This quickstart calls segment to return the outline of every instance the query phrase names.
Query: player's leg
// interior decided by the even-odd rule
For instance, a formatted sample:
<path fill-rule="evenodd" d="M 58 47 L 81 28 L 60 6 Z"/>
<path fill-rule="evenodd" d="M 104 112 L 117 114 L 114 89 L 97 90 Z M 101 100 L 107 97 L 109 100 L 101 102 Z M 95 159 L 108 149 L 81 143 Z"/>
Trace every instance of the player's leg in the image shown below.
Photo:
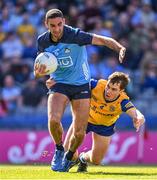
<path fill-rule="evenodd" d="M 66 136 L 64 142 L 64 149 L 66 152 L 69 148 L 70 139 L 73 132 L 73 124 L 72 122 L 66 134 Z"/>
<path fill-rule="evenodd" d="M 73 100 L 72 103 L 73 119 L 73 133 L 70 140 L 70 144 L 69 147 L 70 151 L 75 152 L 77 149 L 81 144 L 85 136 L 86 132 L 87 125 L 89 114 L 89 110 L 90 100 L 88 99 L 80 99 L 78 100 Z"/>
<path fill-rule="evenodd" d="M 89 83 L 78 86 L 73 86 L 69 87 L 70 97 L 72 99 L 71 103 L 72 107 L 73 123 L 73 128 L 71 137 L 69 141 L 69 148 L 67 152 L 65 154 L 63 160 L 62 167 L 62 171 L 69 171 L 69 169 L 77 162 L 72 160 L 77 149 L 82 142 L 84 138 L 86 131 L 87 123 L 89 114 L 90 98 L 90 90 Z"/>
<path fill-rule="evenodd" d="M 66 106 L 69 101 L 68 97 L 60 93 L 53 93 L 55 94 L 50 94 L 48 98 L 48 125 L 50 134 L 54 141 L 56 145 L 56 150 L 53 159 L 51 163 L 51 168 L 56 171 L 61 167 L 59 167 L 61 164 L 64 153 L 64 149 L 62 144 L 62 140 L 63 130 L 61 123 L 61 119 L 64 112 Z"/>
<path fill-rule="evenodd" d="M 63 171 L 69 171 L 69 170 L 73 165 L 77 163 L 76 161 L 72 161 L 72 159 L 78 147 L 79 147 L 83 140 L 86 132 L 87 122 L 89 114 L 89 106 L 90 100 L 88 99 L 77 99 L 79 100 L 74 100 L 72 101 L 73 119 L 73 129 L 69 143 L 69 149 L 65 156 L 63 160 Z"/>
<path fill-rule="evenodd" d="M 111 137 L 112 136 L 102 136 L 97 134 L 93 132 L 92 135 L 92 149 L 89 151 L 85 153 L 84 154 L 83 156 L 86 161 L 93 164 L 98 165 L 100 164 L 108 149 L 110 143 Z"/>
<path fill-rule="evenodd" d="M 71 123 L 71 124 L 66 135 L 64 142 L 64 148 L 65 152 L 68 151 L 70 142 L 70 139 L 73 133 L 73 123 Z M 76 150 L 75 154 L 73 156 L 72 160 L 77 160 L 78 158 L 78 150 Z"/>
<path fill-rule="evenodd" d="M 84 152 L 80 154 L 79 158 L 80 162 L 78 166 L 78 170 L 76 171 L 81 172 L 87 172 L 87 169 L 88 163 L 92 163 L 93 164 L 98 165 L 100 164 L 108 149 L 110 143 L 111 137 L 112 136 L 101 136 L 95 133 L 92 133 L 92 149 L 85 153 Z"/>

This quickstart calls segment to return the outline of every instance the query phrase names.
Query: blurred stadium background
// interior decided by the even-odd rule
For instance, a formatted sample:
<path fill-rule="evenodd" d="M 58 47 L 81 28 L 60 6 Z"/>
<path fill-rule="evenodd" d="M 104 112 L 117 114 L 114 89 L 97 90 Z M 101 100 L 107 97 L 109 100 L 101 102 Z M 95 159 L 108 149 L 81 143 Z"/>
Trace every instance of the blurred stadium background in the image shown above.
<path fill-rule="evenodd" d="M 127 49 L 125 60 L 123 64 L 119 64 L 117 54 L 105 47 L 87 46 L 88 59 L 93 79 L 106 78 L 114 71 L 122 71 L 128 73 L 132 80 L 127 89 L 127 93 L 131 98 L 133 102 L 144 114 L 146 118 L 146 125 L 141 129 L 140 133 L 136 133 L 133 128 L 131 119 L 124 115 L 122 115 L 117 124 L 117 132 L 114 136 L 108 153 L 102 163 L 132 163 L 157 164 L 157 157 L 153 155 L 157 153 L 157 145 L 156 141 L 157 131 L 157 0 L 52 0 L 1 0 L 0 3 L 0 163 L 11 163 L 15 164 L 26 163 L 50 163 L 54 148 L 47 129 L 47 90 L 45 86 L 45 81 L 48 76 L 35 81 L 32 73 L 33 69 L 33 63 L 37 53 L 36 42 L 37 36 L 45 31 L 44 22 L 44 15 L 47 10 L 53 8 L 58 8 L 62 10 L 66 18 L 66 23 L 75 27 L 79 27 L 83 30 L 114 38 L 124 45 Z M 66 111 L 62 120 L 64 129 L 68 128 L 71 122 L 70 107 L 67 107 Z M 87 150 L 91 143 L 89 134 L 80 150 Z"/>

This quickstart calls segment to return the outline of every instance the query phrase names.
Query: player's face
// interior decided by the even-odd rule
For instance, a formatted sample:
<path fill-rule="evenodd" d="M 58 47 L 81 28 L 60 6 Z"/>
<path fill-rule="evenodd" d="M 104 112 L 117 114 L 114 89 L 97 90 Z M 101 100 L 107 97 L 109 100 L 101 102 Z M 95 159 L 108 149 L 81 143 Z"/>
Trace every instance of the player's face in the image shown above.
<path fill-rule="evenodd" d="M 65 23 L 65 19 L 60 17 L 55 17 L 57 18 L 51 18 L 49 19 L 45 22 L 46 26 L 50 31 L 52 35 L 53 40 L 57 41 L 58 40 L 62 37 L 64 25 Z"/>
<path fill-rule="evenodd" d="M 108 82 L 105 89 L 105 99 L 109 101 L 111 101 L 117 98 L 119 95 L 123 90 L 120 89 L 120 83 L 114 83 L 114 84 L 110 82 Z"/>

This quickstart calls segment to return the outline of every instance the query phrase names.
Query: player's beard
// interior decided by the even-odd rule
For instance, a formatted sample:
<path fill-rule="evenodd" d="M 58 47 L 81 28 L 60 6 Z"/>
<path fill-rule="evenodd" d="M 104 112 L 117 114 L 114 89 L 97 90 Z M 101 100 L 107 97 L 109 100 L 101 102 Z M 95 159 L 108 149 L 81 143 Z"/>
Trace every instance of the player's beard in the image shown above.
<path fill-rule="evenodd" d="M 51 36 L 52 40 L 56 41 L 56 42 L 60 40 L 63 34 L 63 32 L 58 32 L 60 33 L 54 33 L 52 34 L 51 32 Z"/>

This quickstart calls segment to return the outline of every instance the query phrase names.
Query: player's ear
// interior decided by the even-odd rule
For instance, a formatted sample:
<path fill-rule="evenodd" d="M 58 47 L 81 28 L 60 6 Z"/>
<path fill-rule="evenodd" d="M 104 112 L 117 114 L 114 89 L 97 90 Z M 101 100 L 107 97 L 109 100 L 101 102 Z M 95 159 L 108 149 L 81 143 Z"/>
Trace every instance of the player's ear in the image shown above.
<path fill-rule="evenodd" d="M 65 18 L 63 18 L 63 24 L 65 24 Z"/>
<path fill-rule="evenodd" d="M 45 20 L 45 27 L 48 28 L 48 22 L 49 21 Z"/>

